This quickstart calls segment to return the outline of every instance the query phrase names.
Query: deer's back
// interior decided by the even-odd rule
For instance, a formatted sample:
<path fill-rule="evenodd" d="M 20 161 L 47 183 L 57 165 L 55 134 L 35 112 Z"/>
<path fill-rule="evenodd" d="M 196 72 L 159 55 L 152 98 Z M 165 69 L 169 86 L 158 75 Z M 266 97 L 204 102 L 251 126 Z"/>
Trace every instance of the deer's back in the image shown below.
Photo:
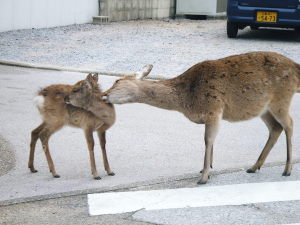
<path fill-rule="evenodd" d="M 183 105 L 187 114 L 200 113 L 214 116 L 215 113 L 222 111 L 224 119 L 231 121 L 236 121 L 249 119 L 258 115 L 263 112 L 265 107 L 272 101 L 279 99 L 285 99 L 290 100 L 292 96 L 300 87 L 300 66 L 286 57 L 276 53 L 268 52 L 253 52 L 240 55 L 232 56 L 217 60 L 207 61 L 197 64 L 184 73 L 173 80 L 173 84 L 178 91 L 179 95 L 183 95 Z"/>

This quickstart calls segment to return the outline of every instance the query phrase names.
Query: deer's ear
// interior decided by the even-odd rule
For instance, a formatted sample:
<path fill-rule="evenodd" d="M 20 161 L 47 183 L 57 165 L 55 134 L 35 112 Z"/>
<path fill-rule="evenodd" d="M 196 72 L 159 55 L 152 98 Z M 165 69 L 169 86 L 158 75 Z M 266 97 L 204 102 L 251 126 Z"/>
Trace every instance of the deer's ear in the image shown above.
<path fill-rule="evenodd" d="M 94 82 L 98 82 L 99 77 L 98 79 L 98 73 L 94 73 L 92 79 L 93 77 Z"/>
<path fill-rule="evenodd" d="M 145 66 L 140 70 L 135 73 L 134 74 L 136 79 L 142 79 L 148 75 L 151 71 L 153 67 L 153 65 L 149 64 Z"/>

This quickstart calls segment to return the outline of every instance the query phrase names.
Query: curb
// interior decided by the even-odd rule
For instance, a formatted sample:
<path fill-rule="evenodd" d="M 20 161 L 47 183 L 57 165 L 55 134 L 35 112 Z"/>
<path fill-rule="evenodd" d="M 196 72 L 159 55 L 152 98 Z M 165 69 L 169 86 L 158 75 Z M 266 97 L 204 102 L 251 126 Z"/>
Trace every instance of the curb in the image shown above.
<path fill-rule="evenodd" d="M 19 67 L 37 69 L 49 70 L 58 71 L 72 72 L 85 73 L 97 73 L 101 75 L 113 76 L 118 77 L 122 77 L 126 74 L 130 74 L 130 72 L 116 72 L 97 70 L 93 70 L 85 68 L 64 67 L 41 64 L 34 64 L 23 62 L 10 61 L 4 60 L 0 60 L 0 65 L 12 66 Z M 160 80 L 167 79 L 163 76 L 159 75 L 153 75 L 153 74 L 148 77 L 150 79 L 156 80 Z"/>
<path fill-rule="evenodd" d="M 171 177 L 160 178 L 154 179 L 149 181 L 137 182 L 130 184 L 118 185 L 111 187 L 96 188 L 92 189 L 78 190 L 69 192 L 65 192 L 52 194 L 48 194 L 30 197 L 20 198 L 0 201 L 0 206 L 7 206 L 22 203 L 26 203 L 30 202 L 47 200 L 59 198 L 70 197 L 74 196 L 91 194 L 96 193 L 115 192 L 128 191 L 133 190 L 137 188 L 145 187 L 162 184 L 166 183 L 177 182 L 186 180 L 190 180 L 199 178 L 199 173 L 189 173 Z M 218 175 L 234 173 L 245 171 L 245 168 L 229 168 L 231 169 L 226 169 L 218 171 L 212 171 L 209 175 Z M 286 162 L 275 162 L 273 163 L 267 163 L 262 167 L 266 168 L 278 166 L 284 166 Z M 293 164 L 297 164 L 300 163 L 300 159 L 293 161 Z"/>

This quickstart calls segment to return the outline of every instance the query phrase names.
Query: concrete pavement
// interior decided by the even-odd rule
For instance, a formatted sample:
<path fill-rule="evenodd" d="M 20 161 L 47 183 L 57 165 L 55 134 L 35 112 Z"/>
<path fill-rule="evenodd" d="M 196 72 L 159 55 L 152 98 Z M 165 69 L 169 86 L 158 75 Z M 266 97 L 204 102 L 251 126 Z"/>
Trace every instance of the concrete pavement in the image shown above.
<path fill-rule="evenodd" d="M 37 145 L 35 164 L 38 173 L 32 175 L 27 167 L 30 137 L 30 131 L 41 123 L 37 109 L 32 104 L 32 99 L 38 89 L 47 85 L 55 83 L 65 83 L 72 84 L 81 79 L 85 78 L 86 74 L 66 72 L 47 71 L 12 67 L 0 66 L 0 133 L 10 144 L 16 155 L 16 167 L 8 173 L 0 177 L 1 190 L 0 195 L 0 205 L 24 201 L 100 191 L 114 190 L 122 188 L 183 178 L 192 178 L 197 177 L 203 163 L 204 149 L 203 135 L 204 127 L 192 123 L 177 112 L 167 111 L 140 104 L 116 106 L 117 116 L 117 122 L 107 133 L 107 148 L 110 165 L 116 176 L 112 177 L 106 175 L 104 171 L 98 141 L 95 150 L 98 170 L 103 180 L 98 181 L 93 180 L 90 173 L 89 158 L 84 136 L 81 130 L 67 127 L 53 135 L 50 141 L 50 149 L 57 171 L 62 177 L 54 180 L 49 172 L 45 157 L 40 145 Z M 215 146 L 214 167 L 213 172 L 219 172 L 232 168 L 244 169 L 252 165 L 257 159 L 266 141 L 268 134 L 266 127 L 258 118 L 247 122 L 232 124 L 223 121 Z M 295 95 L 291 109 L 295 127 L 293 140 L 294 152 L 294 160 L 299 160 L 300 136 L 300 95 Z M 282 163 L 286 161 L 285 138 L 283 134 L 267 159 L 267 163 Z M 101 75 L 100 82 L 104 89 L 108 88 L 116 78 Z M 209 183 L 215 182 L 213 175 Z M 264 173 L 264 168 L 257 177 Z M 280 176 L 284 166 L 278 173 Z"/>

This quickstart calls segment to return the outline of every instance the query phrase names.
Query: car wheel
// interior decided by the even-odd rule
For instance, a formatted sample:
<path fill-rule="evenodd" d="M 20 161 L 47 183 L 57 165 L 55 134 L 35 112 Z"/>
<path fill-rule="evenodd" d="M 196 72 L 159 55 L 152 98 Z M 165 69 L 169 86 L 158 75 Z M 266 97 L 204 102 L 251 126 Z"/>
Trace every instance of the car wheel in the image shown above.
<path fill-rule="evenodd" d="M 227 34 L 228 38 L 235 38 L 237 37 L 238 29 L 238 24 L 228 21 L 227 22 Z"/>

